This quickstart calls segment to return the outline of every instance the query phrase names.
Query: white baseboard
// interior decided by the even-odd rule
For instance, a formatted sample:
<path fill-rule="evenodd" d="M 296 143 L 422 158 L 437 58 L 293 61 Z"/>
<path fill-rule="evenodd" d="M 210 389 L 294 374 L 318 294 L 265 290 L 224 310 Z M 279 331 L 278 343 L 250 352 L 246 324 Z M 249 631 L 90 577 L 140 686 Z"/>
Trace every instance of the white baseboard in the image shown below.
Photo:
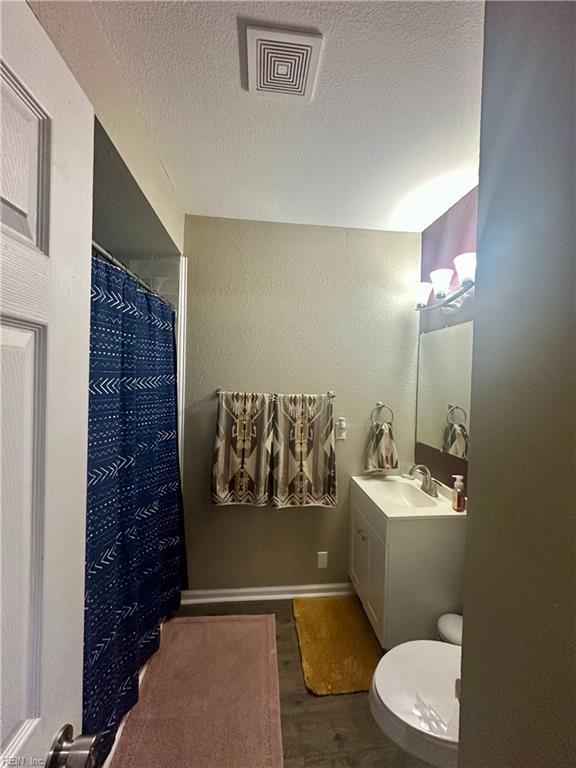
<path fill-rule="evenodd" d="M 182 592 L 181 604 L 186 605 L 206 603 L 275 600 L 286 600 L 298 597 L 322 597 L 352 594 L 355 590 L 350 582 L 342 583 L 297 585 L 270 587 L 250 587 L 238 589 L 188 590 Z"/>

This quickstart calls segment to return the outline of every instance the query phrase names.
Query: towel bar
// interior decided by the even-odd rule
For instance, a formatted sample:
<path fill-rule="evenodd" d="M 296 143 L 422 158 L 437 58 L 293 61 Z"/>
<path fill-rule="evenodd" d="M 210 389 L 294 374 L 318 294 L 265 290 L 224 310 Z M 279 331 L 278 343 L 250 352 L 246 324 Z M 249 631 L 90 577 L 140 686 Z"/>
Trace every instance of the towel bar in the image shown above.
<path fill-rule="evenodd" d="M 336 398 L 335 397 L 335 392 L 331 390 L 327 391 L 327 396 L 332 399 Z M 223 388 L 219 387 L 216 391 L 216 396 L 218 396 L 224 391 Z"/>

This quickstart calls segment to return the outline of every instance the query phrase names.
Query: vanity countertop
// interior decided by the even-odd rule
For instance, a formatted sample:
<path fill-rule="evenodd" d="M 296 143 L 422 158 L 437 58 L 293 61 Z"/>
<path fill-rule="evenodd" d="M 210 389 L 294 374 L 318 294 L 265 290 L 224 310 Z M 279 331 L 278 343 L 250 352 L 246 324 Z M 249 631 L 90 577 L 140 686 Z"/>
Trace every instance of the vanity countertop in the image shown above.
<path fill-rule="evenodd" d="M 452 509 L 451 500 L 451 489 L 438 482 L 439 498 L 432 498 L 420 490 L 420 480 L 410 478 L 404 475 L 352 476 L 352 494 L 355 486 L 372 501 L 383 513 L 389 519 L 442 518 L 466 517 L 466 512 L 456 512 Z"/>

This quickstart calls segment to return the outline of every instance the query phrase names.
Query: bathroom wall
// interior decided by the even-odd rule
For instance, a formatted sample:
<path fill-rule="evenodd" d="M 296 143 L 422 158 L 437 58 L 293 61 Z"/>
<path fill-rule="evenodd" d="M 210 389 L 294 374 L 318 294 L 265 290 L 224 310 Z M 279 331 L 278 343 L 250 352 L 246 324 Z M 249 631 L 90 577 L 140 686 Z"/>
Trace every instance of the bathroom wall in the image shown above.
<path fill-rule="evenodd" d="M 576 669 L 574 653 L 576 646 L 576 352 L 576 219 L 576 4 L 559 2 L 488 2 L 486 6 L 480 166 L 478 266 L 472 380 L 472 441 L 469 479 L 470 507 L 467 523 L 467 573 L 465 587 L 460 749 L 459 768 L 572 768 L 576 763 Z"/>
<path fill-rule="evenodd" d="M 184 253 L 189 257 L 186 379 L 184 491 L 190 580 L 191 589 L 207 589 L 340 582 L 347 580 L 348 519 L 347 504 L 349 477 L 362 470 L 362 456 L 369 424 L 369 413 L 379 398 L 394 408 L 397 443 L 402 460 L 413 459 L 418 318 L 413 309 L 413 286 L 419 275 L 421 235 L 187 216 Z M 284 509 L 210 506 L 209 491 L 216 413 L 216 388 L 270 392 L 336 392 L 335 415 L 348 417 L 348 440 L 336 442 L 340 505 L 335 509 Z M 316 569 L 317 551 L 329 551 L 329 569 Z"/>
<path fill-rule="evenodd" d="M 182 231 L 182 246 L 177 246 L 171 239 L 162 223 L 101 124 L 96 119 L 94 129 L 94 165 L 92 239 L 100 246 L 111 253 L 174 305 L 178 307 L 180 255 L 183 244 L 183 226 Z"/>

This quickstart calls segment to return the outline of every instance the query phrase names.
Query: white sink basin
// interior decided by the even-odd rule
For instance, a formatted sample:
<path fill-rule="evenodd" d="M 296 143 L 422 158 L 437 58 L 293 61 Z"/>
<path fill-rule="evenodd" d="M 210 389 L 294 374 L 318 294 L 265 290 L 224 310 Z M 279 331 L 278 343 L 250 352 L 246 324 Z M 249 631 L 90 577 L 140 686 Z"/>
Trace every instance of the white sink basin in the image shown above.
<path fill-rule="evenodd" d="M 360 478 L 363 489 L 376 501 L 380 500 L 387 505 L 423 508 L 437 506 L 437 501 L 417 487 L 412 480 L 399 476 L 390 476 L 388 477 L 366 477 Z"/>
<path fill-rule="evenodd" d="M 387 476 L 362 476 L 354 477 L 353 480 L 388 517 L 407 517 L 415 515 L 434 515 L 449 516 L 462 514 L 453 511 L 448 495 L 450 490 L 440 486 L 439 498 L 434 498 L 423 492 L 420 487 L 421 483 L 420 479 L 414 479 L 397 475 Z"/>

